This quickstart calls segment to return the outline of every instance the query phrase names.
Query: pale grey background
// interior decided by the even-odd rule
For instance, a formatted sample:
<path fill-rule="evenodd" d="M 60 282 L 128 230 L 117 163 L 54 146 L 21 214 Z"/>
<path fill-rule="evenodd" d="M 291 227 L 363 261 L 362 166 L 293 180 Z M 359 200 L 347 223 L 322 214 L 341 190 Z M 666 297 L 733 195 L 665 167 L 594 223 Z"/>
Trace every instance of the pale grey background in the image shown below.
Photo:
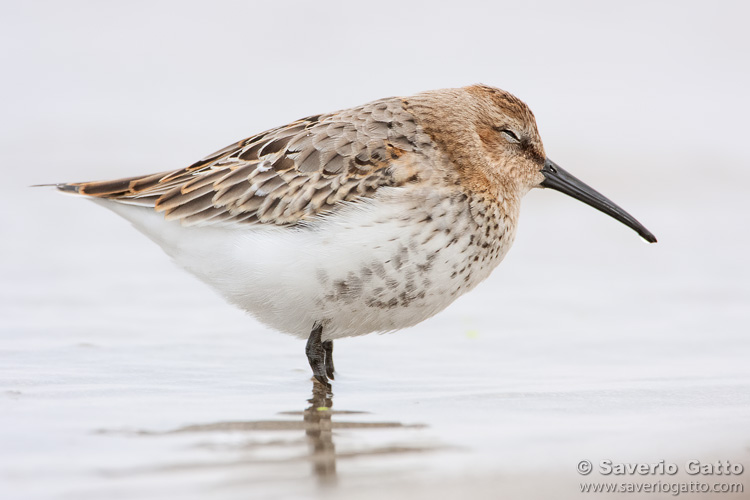
<path fill-rule="evenodd" d="M 334 408 L 370 412 L 364 420 L 425 424 L 420 430 L 382 432 L 342 430 L 333 435 L 337 451 L 374 456 L 338 460 L 338 486 L 324 495 L 403 494 L 439 497 L 455 491 L 495 497 L 520 491 L 575 496 L 579 459 L 668 460 L 727 458 L 748 461 L 750 402 L 750 291 L 747 126 L 750 109 L 746 2 L 402 2 L 4 2 L 0 6 L 1 127 L 0 268 L 0 496 L 7 498 L 163 497 L 164 493 L 277 498 L 318 495 L 298 434 L 255 434 L 249 437 L 202 435 L 174 441 L 95 433 L 97 429 L 169 430 L 186 424 L 279 419 L 279 411 L 304 409 L 310 386 L 301 342 L 268 331 L 170 264 L 157 248 L 115 216 L 90 203 L 27 187 L 36 183 L 101 179 L 180 168 L 235 140 L 303 116 L 347 107 L 385 96 L 481 82 L 508 89 L 532 106 L 550 157 L 625 207 L 660 238 L 650 247 L 622 225 L 554 192 L 531 192 L 524 205 L 518 239 L 508 258 L 486 283 L 435 318 L 405 332 L 339 342 Z M 403 455 L 382 451 L 397 446 L 443 450 Z"/>

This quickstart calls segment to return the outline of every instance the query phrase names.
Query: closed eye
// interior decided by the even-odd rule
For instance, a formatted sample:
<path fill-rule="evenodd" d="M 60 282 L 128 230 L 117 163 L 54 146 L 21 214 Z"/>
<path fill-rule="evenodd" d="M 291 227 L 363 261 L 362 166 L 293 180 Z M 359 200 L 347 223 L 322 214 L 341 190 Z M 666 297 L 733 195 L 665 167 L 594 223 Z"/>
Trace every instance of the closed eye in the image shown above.
<path fill-rule="evenodd" d="M 516 143 L 520 143 L 520 138 L 513 131 L 509 129 L 503 128 L 502 129 L 498 128 L 498 131 L 506 136 L 507 139 L 511 142 Z"/>

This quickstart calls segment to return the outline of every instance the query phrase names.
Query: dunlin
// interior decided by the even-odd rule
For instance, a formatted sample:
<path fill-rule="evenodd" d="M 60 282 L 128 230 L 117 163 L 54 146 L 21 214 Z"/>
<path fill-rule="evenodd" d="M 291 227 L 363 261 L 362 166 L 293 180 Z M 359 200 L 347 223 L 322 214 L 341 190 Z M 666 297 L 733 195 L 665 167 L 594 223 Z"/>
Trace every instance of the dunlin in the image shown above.
<path fill-rule="evenodd" d="M 325 385 L 334 374 L 333 339 L 406 328 L 434 315 L 486 278 L 505 256 L 515 238 L 521 199 L 531 189 L 539 186 L 563 192 L 615 218 L 652 243 L 657 239 L 629 214 L 547 158 L 530 108 L 510 93 L 482 84 L 463 88 L 431 91 L 405 98 L 387 98 L 342 111 L 308 117 L 241 140 L 184 169 L 110 181 L 58 184 L 60 190 L 90 197 L 125 218 L 163 248 L 179 264 L 220 292 L 223 296 L 274 329 L 307 338 L 306 353 L 315 378 Z"/>

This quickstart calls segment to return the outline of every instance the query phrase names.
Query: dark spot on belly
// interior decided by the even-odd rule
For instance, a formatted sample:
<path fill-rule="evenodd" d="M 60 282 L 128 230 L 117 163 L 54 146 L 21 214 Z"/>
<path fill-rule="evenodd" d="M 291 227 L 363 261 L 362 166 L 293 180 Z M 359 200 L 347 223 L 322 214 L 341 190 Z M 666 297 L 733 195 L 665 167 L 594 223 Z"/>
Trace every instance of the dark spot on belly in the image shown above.
<path fill-rule="evenodd" d="M 344 295 L 349 293 L 349 287 L 348 283 L 344 280 L 339 280 L 334 282 L 334 289 L 336 293 L 340 295 Z"/>
<path fill-rule="evenodd" d="M 400 305 L 403 307 L 408 307 L 414 299 L 415 297 L 405 292 L 402 292 L 399 296 Z"/>
<path fill-rule="evenodd" d="M 403 261 L 401 255 L 396 253 L 390 261 L 391 265 L 397 270 L 400 270 L 403 265 Z"/>
<path fill-rule="evenodd" d="M 422 273 L 428 272 L 431 269 L 432 265 L 430 262 L 427 262 L 423 264 L 417 264 L 416 267 L 419 272 Z"/>
<path fill-rule="evenodd" d="M 362 288 L 363 280 L 353 272 L 349 272 L 346 281 L 349 287 L 349 293 L 355 297 L 359 297 L 362 293 Z"/>
<path fill-rule="evenodd" d="M 416 267 L 418 271 L 423 273 L 432 270 L 433 263 L 436 258 L 438 254 L 437 252 L 433 252 L 427 256 L 425 262 L 422 264 L 417 264 Z"/>
<path fill-rule="evenodd" d="M 333 283 L 333 292 L 325 297 L 329 300 L 340 301 L 346 303 L 351 303 L 362 295 L 362 280 L 352 272 L 349 272 L 345 280 L 335 280 Z"/>
<path fill-rule="evenodd" d="M 394 297 L 387 302 L 381 300 L 371 299 L 367 299 L 365 303 L 368 307 L 372 308 L 383 309 L 387 310 L 392 309 L 398 306 L 398 299 Z"/>
<path fill-rule="evenodd" d="M 363 266 L 360 271 L 360 274 L 363 282 L 368 282 L 372 277 L 373 273 L 372 269 L 366 266 Z"/>
<path fill-rule="evenodd" d="M 404 275 L 406 281 L 410 281 L 414 279 L 416 275 L 416 271 L 413 267 L 409 267 L 406 271 Z"/>
<path fill-rule="evenodd" d="M 386 271 L 384 265 L 381 263 L 376 261 L 371 264 L 372 269 L 375 273 L 376 275 L 382 279 L 386 279 Z"/>

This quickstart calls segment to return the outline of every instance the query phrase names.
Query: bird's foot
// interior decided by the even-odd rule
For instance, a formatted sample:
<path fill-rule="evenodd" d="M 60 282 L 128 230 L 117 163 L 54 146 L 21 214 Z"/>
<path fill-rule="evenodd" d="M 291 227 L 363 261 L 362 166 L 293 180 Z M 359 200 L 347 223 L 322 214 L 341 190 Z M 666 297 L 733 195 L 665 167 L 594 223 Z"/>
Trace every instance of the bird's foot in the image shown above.
<path fill-rule="evenodd" d="M 327 377 L 329 362 L 328 364 L 326 354 L 329 348 L 325 345 L 330 343 L 330 350 L 332 353 L 332 341 L 322 342 L 321 338 L 322 332 L 322 325 L 316 324 L 311 332 L 306 345 L 306 354 L 314 375 L 315 379 L 327 388 L 331 387 Z M 333 370 L 332 359 L 330 365 L 330 373 L 332 376 Z"/>
<path fill-rule="evenodd" d="M 322 345 L 325 351 L 325 370 L 327 377 L 333 380 L 335 378 L 334 375 L 333 350 L 333 344 L 332 340 L 322 342 Z"/>

